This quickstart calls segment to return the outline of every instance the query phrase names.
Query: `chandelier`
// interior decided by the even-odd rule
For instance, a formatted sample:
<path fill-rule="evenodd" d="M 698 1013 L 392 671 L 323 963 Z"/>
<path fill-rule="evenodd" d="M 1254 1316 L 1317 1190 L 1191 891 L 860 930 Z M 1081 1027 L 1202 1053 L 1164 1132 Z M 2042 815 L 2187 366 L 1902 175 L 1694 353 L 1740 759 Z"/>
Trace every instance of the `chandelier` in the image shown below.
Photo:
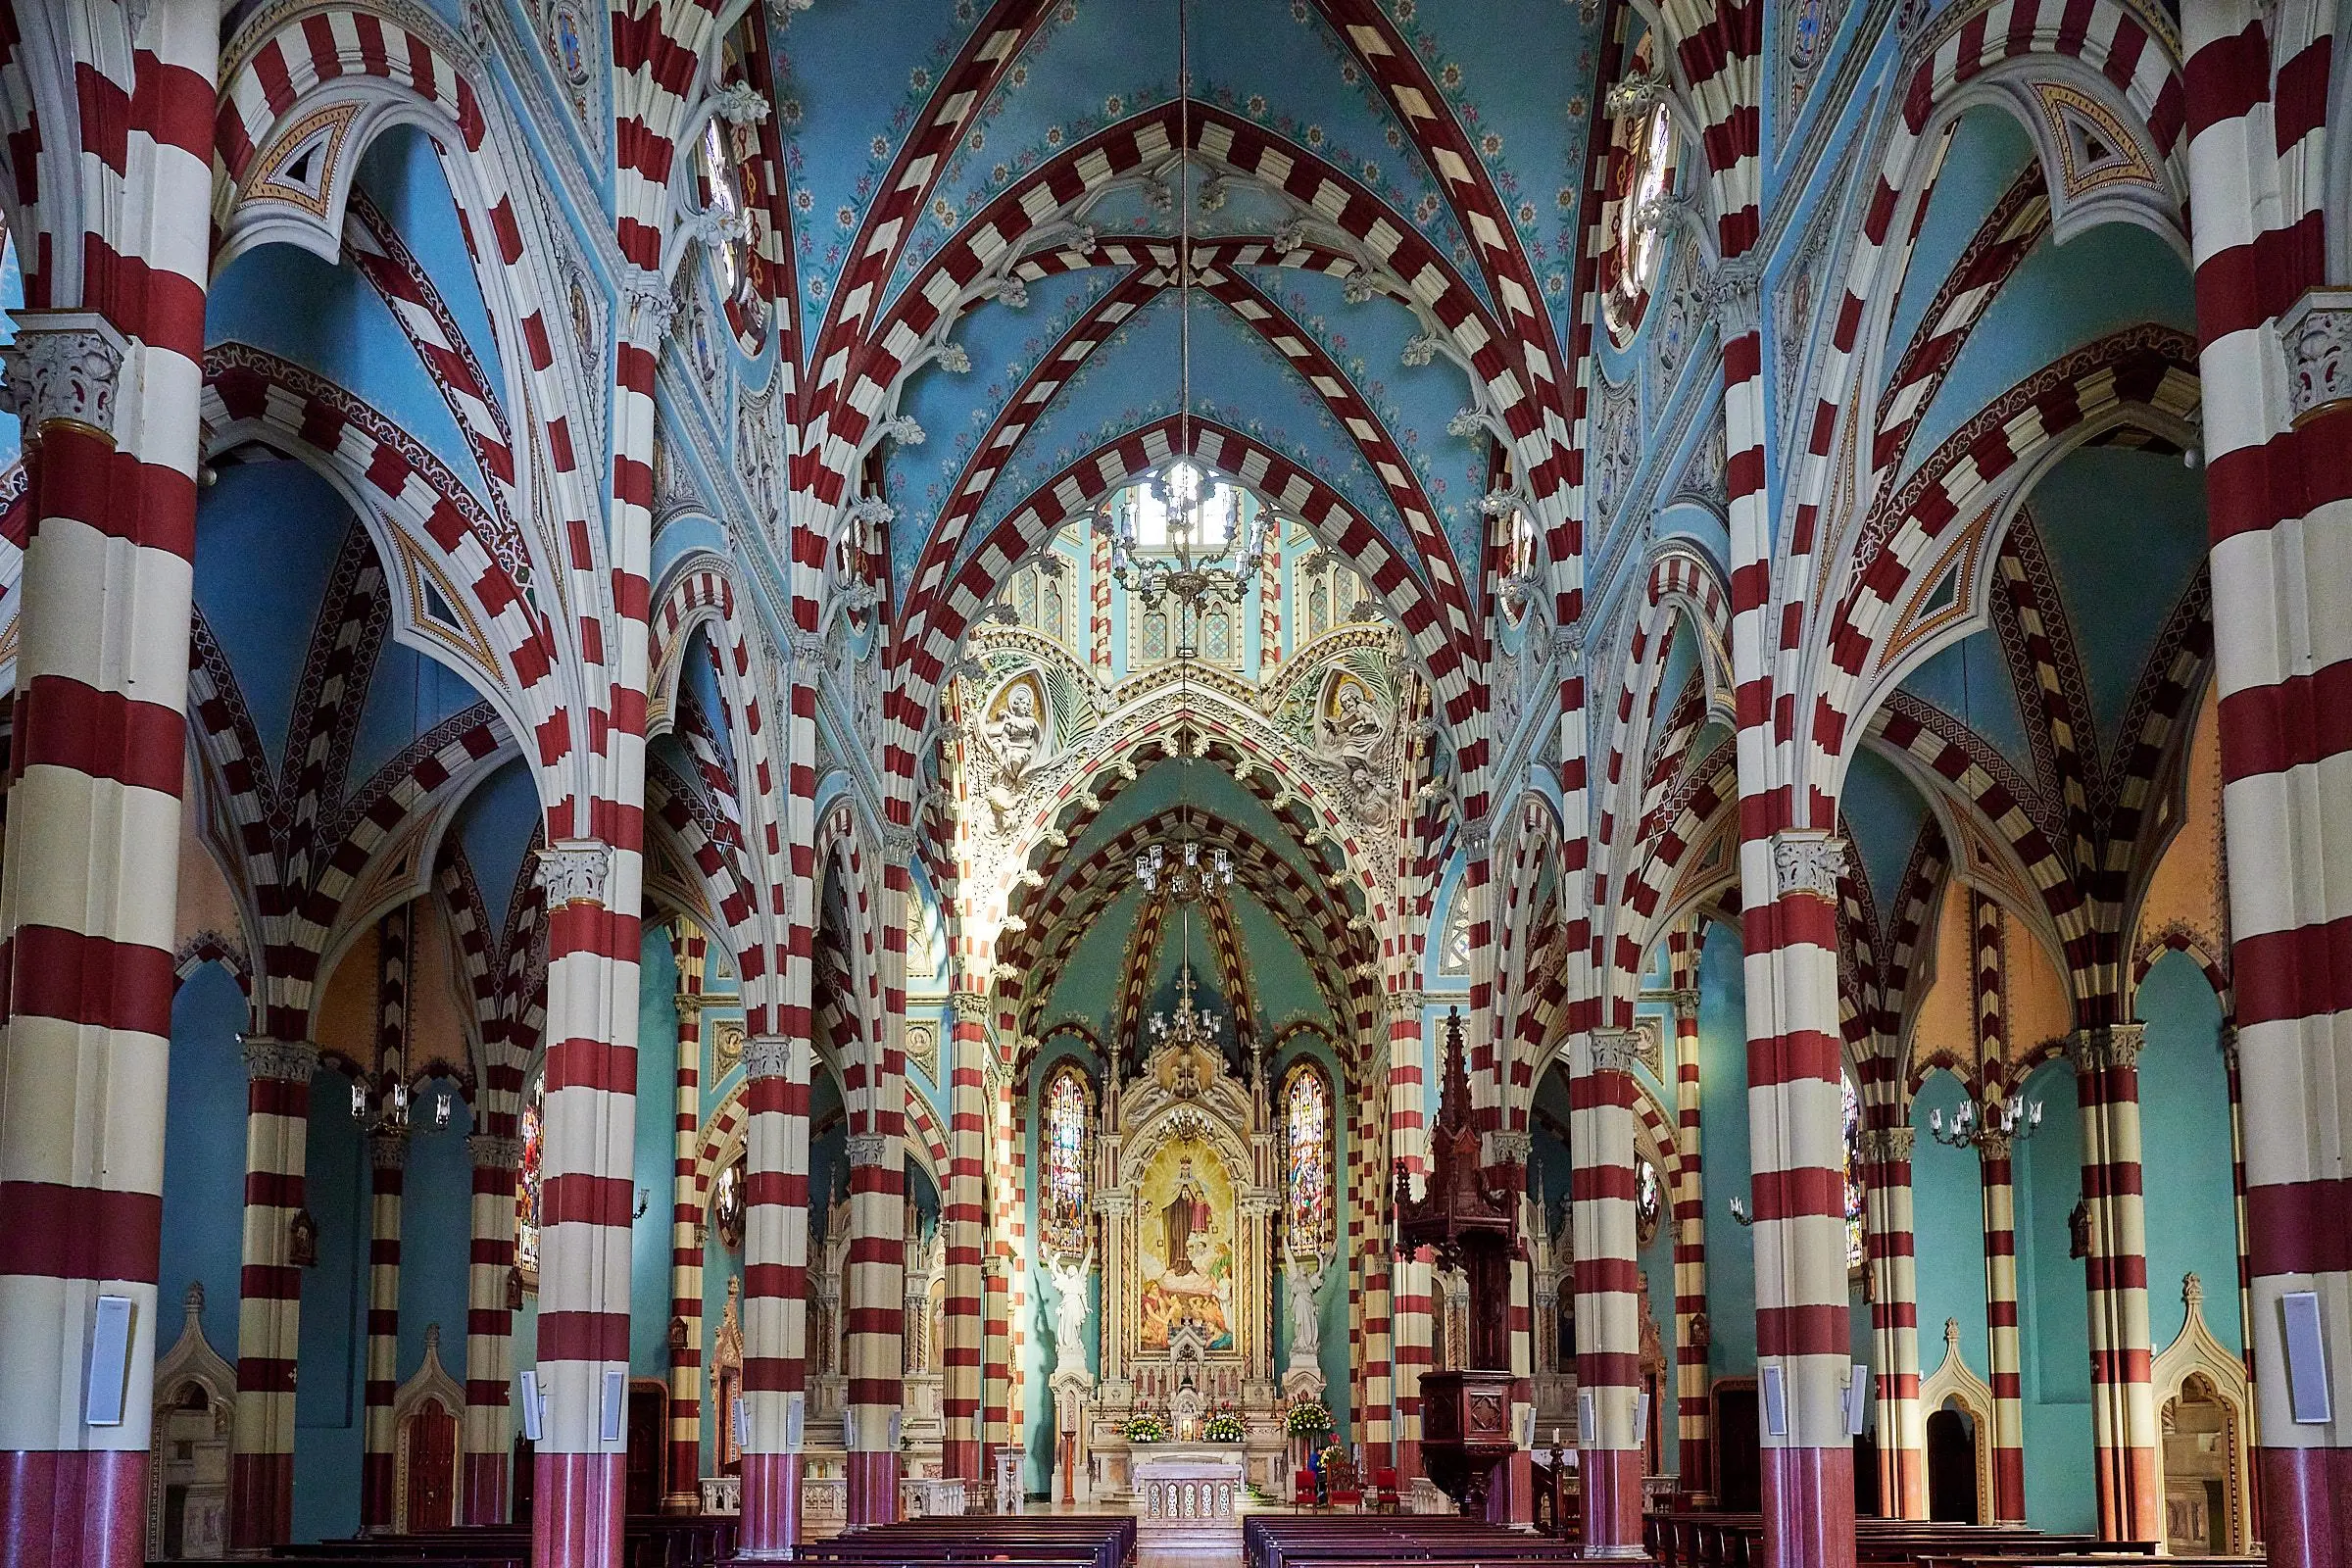
<path fill-rule="evenodd" d="M 2024 1102 L 2013 1100 L 1989 1102 L 1982 1110 L 1973 1101 L 1957 1109 L 1947 1130 L 1941 1108 L 1931 1109 L 1930 1132 L 1935 1141 L 1948 1148 L 1980 1148 L 1996 1139 L 2013 1141 L 2031 1136 L 2042 1124 L 2043 1108 L 2041 1101 Z"/>
<path fill-rule="evenodd" d="M 1152 1018 L 1152 1033 L 1158 1044 L 1219 1050 L 1220 1021 L 1211 1010 L 1196 1005 L 1194 974 L 1190 939 L 1190 915 L 1188 910 L 1184 922 L 1184 956 L 1178 981 L 1178 1002 L 1174 1012 L 1156 1011 Z"/>
<path fill-rule="evenodd" d="M 1204 856 L 1202 844 L 1189 832 L 1189 813 L 1181 819 L 1173 857 L 1167 844 L 1155 843 L 1136 855 L 1134 865 L 1136 882 L 1147 895 L 1157 895 L 1164 879 L 1172 896 L 1187 903 L 1206 896 L 1218 887 L 1229 887 L 1233 881 L 1233 868 L 1229 852 L 1222 846 L 1209 846 Z"/>
<path fill-rule="evenodd" d="M 1213 477 L 1188 455 L 1193 449 L 1192 301 L 1196 278 L 1190 172 L 1189 0 L 1179 0 L 1179 133 L 1176 158 L 1178 225 L 1176 270 L 1179 300 L 1179 398 L 1177 455 L 1128 493 L 1122 504 L 1098 513 L 1094 531 L 1110 546 L 1112 580 L 1152 609 L 1172 598 L 1180 609 L 1179 652 L 1191 646 L 1191 623 L 1209 603 L 1238 604 L 1253 586 L 1260 571 L 1271 527 L 1268 508 L 1243 508 L 1237 486 Z"/>

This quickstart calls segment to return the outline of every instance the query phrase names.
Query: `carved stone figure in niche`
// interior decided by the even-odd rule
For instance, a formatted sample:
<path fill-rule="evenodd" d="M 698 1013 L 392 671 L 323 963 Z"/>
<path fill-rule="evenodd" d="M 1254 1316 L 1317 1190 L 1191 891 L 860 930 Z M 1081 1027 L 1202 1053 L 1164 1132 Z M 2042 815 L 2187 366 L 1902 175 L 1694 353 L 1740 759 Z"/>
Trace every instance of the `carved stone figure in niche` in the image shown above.
<path fill-rule="evenodd" d="M 1035 677 L 1021 677 L 1008 684 L 999 696 L 982 728 L 994 758 L 994 774 L 986 798 L 1000 832 L 1005 828 L 1015 813 L 1017 798 L 1049 752 L 1049 735 Z"/>
<path fill-rule="evenodd" d="M 1345 772 L 1348 791 L 1360 817 L 1377 820 L 1382 809 L 1384 765 L 1392 716 L 1362 679 L 1336 671 L 1329 681 L 1317 719 L 1317 751 Z"/>
<path fill-rule="evenodd" d="M 711 1207 L 712 1221 L 722 1245 L 729 1252 L 740 1252 L 743 1245 L 745 1216 L 743 1197 L 744 1168 L 740 1161 L 731 1164 L 721 1172 L 714 1185 Z"/>
<path fill-rule="evenodd" d="M 1049 1255 L 1045 1266 L 1057 1291 L 1054 1316 L 1056 1350 L 1055 1376 L 1073 1374 L 1083 1377 L 1088 1374 L 1085 1335 L 1088 1312 L 1088 1281 L 1093 1269 L 1093 1251 L 1077 1259 Z"/>
<path fill-rule="evenodd" d="M 718 1471 L 724 1475 L 738 1472 L 741 1458 L 734 1418 L 734 1406 L 742 1392 L 744 1342 L 740 1316 L 741 1279 L 729 1279 L 720 1324 L 713 1341 L 710 1385 L 716 1427 Z"/>
<path fill-rule="evenodd" d="M 1320 1313 L 1317 1295 L 1325 1273 L 1325 1264 L 1322 1258 L 1293 1255 L 1288 1270 L 1288 1306 L 1290 1317 L 1289 1370 L 1319 1370 L 1320 1360 Z"/>

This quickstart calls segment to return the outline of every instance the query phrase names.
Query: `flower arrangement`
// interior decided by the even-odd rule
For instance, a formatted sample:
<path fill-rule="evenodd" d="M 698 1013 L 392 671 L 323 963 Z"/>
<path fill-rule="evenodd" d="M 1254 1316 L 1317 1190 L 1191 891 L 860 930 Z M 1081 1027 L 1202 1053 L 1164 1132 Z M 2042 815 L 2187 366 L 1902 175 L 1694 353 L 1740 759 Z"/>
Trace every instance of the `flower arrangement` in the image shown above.
<path fill-rule="evenodd" d="M 1129 1418 L 1122 1429 L 1122 1435 L 1130 1444 L 1141 1445 L 1156 1444 L 1166 1442 L 1169 1434 L 1167 1424 L 1161 1416 L 1152 1413 L 1139 1413 Z"/>
<path fill-rule="evenodd" d="M 1285 1421 L 1286 1430 L 1291 1436 L 1298 1438 L 1312 1438 L 1330 1431 L 1333 1425 L 1329 1410 L 1320 1400 L 1302 1397 L 1293 1401 L 1286 1412 Z"/>
<path fill-rule="evenodd" d="M 1218 1444 L 1240 1444 L 1246 1439 L 1246 1428 L 1241 1414 L 1229 1405 L 1209 1413 L 1202 1425 L 1202 1437 L 1206 1442 Z"/>

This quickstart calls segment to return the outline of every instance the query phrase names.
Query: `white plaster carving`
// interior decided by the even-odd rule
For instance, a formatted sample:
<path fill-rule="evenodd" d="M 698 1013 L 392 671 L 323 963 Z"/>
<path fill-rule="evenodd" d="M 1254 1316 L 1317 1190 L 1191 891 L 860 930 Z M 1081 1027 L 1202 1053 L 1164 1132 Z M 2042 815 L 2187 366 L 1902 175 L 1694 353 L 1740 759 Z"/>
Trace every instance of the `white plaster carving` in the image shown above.
<path fill-rule="evenodd" d="M 278 1081 L 307 1084 L 316 1072 L 319 1059 L 318 1046 L 309 1041 L 284 1041 L 263 1038 L 247 1038 L 243 1044 L 243 1054 L 249 1077 L 267 1081 Z"/>
<path fill-rule="evenodd" d="M 117 389 L 126 349 L 125 340 L 104 317 L 94 312 L 25 312 L 17 314 L 17 337 L 0 350 L 0 408 L 16 416 L 30 434 L 55 421 L 73 421 L 111 437 L 116 432 Z"/>
<path fill-rule="evenodd" d="M 1848 846 L 1842 838 L 1818 830 L 1786 830 L 1772 836 L 1776 898 L 1802 894 L 1837 902 L 1838 878 L 1847 870 Z"/>
<path fill-rule="evenodd" d="M 754 1080 L 788 1077 L 791 1073 L 793 1054 L 793 1041 L 787 1037 L 776 1035 L 747 1037 L 742 1050 L 748 1077 Z"/>
<path fill-rule="evenodd" d="M 1590 1036 L 1591 1069 L 1595 1072 L 1631 1072 L 1642 1056 L 1642 1041 L 1638 1029 L 1593 1029 Z"/>
<path fill-rule="evenodd" d="M 2278 321 L 2277 330 L 2285 366 L 2289 408 L 2296 422 L 2352 399 L 2352 289 L 2314 289 L 2304 294 Z"/>
<path fill-rule="evenodd" d="M 540 853 L 536 881 L 550 907 L 579 903 L 604 904 L 612 862 L 612 849 L 607 844 L 589 840 L 566 840 L 556 843 Z"/>

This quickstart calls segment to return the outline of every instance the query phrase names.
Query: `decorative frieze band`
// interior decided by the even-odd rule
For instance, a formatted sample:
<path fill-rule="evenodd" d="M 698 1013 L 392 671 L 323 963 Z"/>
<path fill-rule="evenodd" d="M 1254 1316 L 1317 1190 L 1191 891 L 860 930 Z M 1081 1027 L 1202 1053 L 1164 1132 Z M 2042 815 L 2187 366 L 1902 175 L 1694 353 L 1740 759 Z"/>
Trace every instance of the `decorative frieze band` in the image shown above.
<path fill-rule="evenodd" d="M 255 1037 L 243 1041 L 243 1055 L 249 1077 L 261 1080 L 307 1084 L 316 1073 L 319 1060 L 319 1049 L 314 1042 L 288 1041 Z"/>

